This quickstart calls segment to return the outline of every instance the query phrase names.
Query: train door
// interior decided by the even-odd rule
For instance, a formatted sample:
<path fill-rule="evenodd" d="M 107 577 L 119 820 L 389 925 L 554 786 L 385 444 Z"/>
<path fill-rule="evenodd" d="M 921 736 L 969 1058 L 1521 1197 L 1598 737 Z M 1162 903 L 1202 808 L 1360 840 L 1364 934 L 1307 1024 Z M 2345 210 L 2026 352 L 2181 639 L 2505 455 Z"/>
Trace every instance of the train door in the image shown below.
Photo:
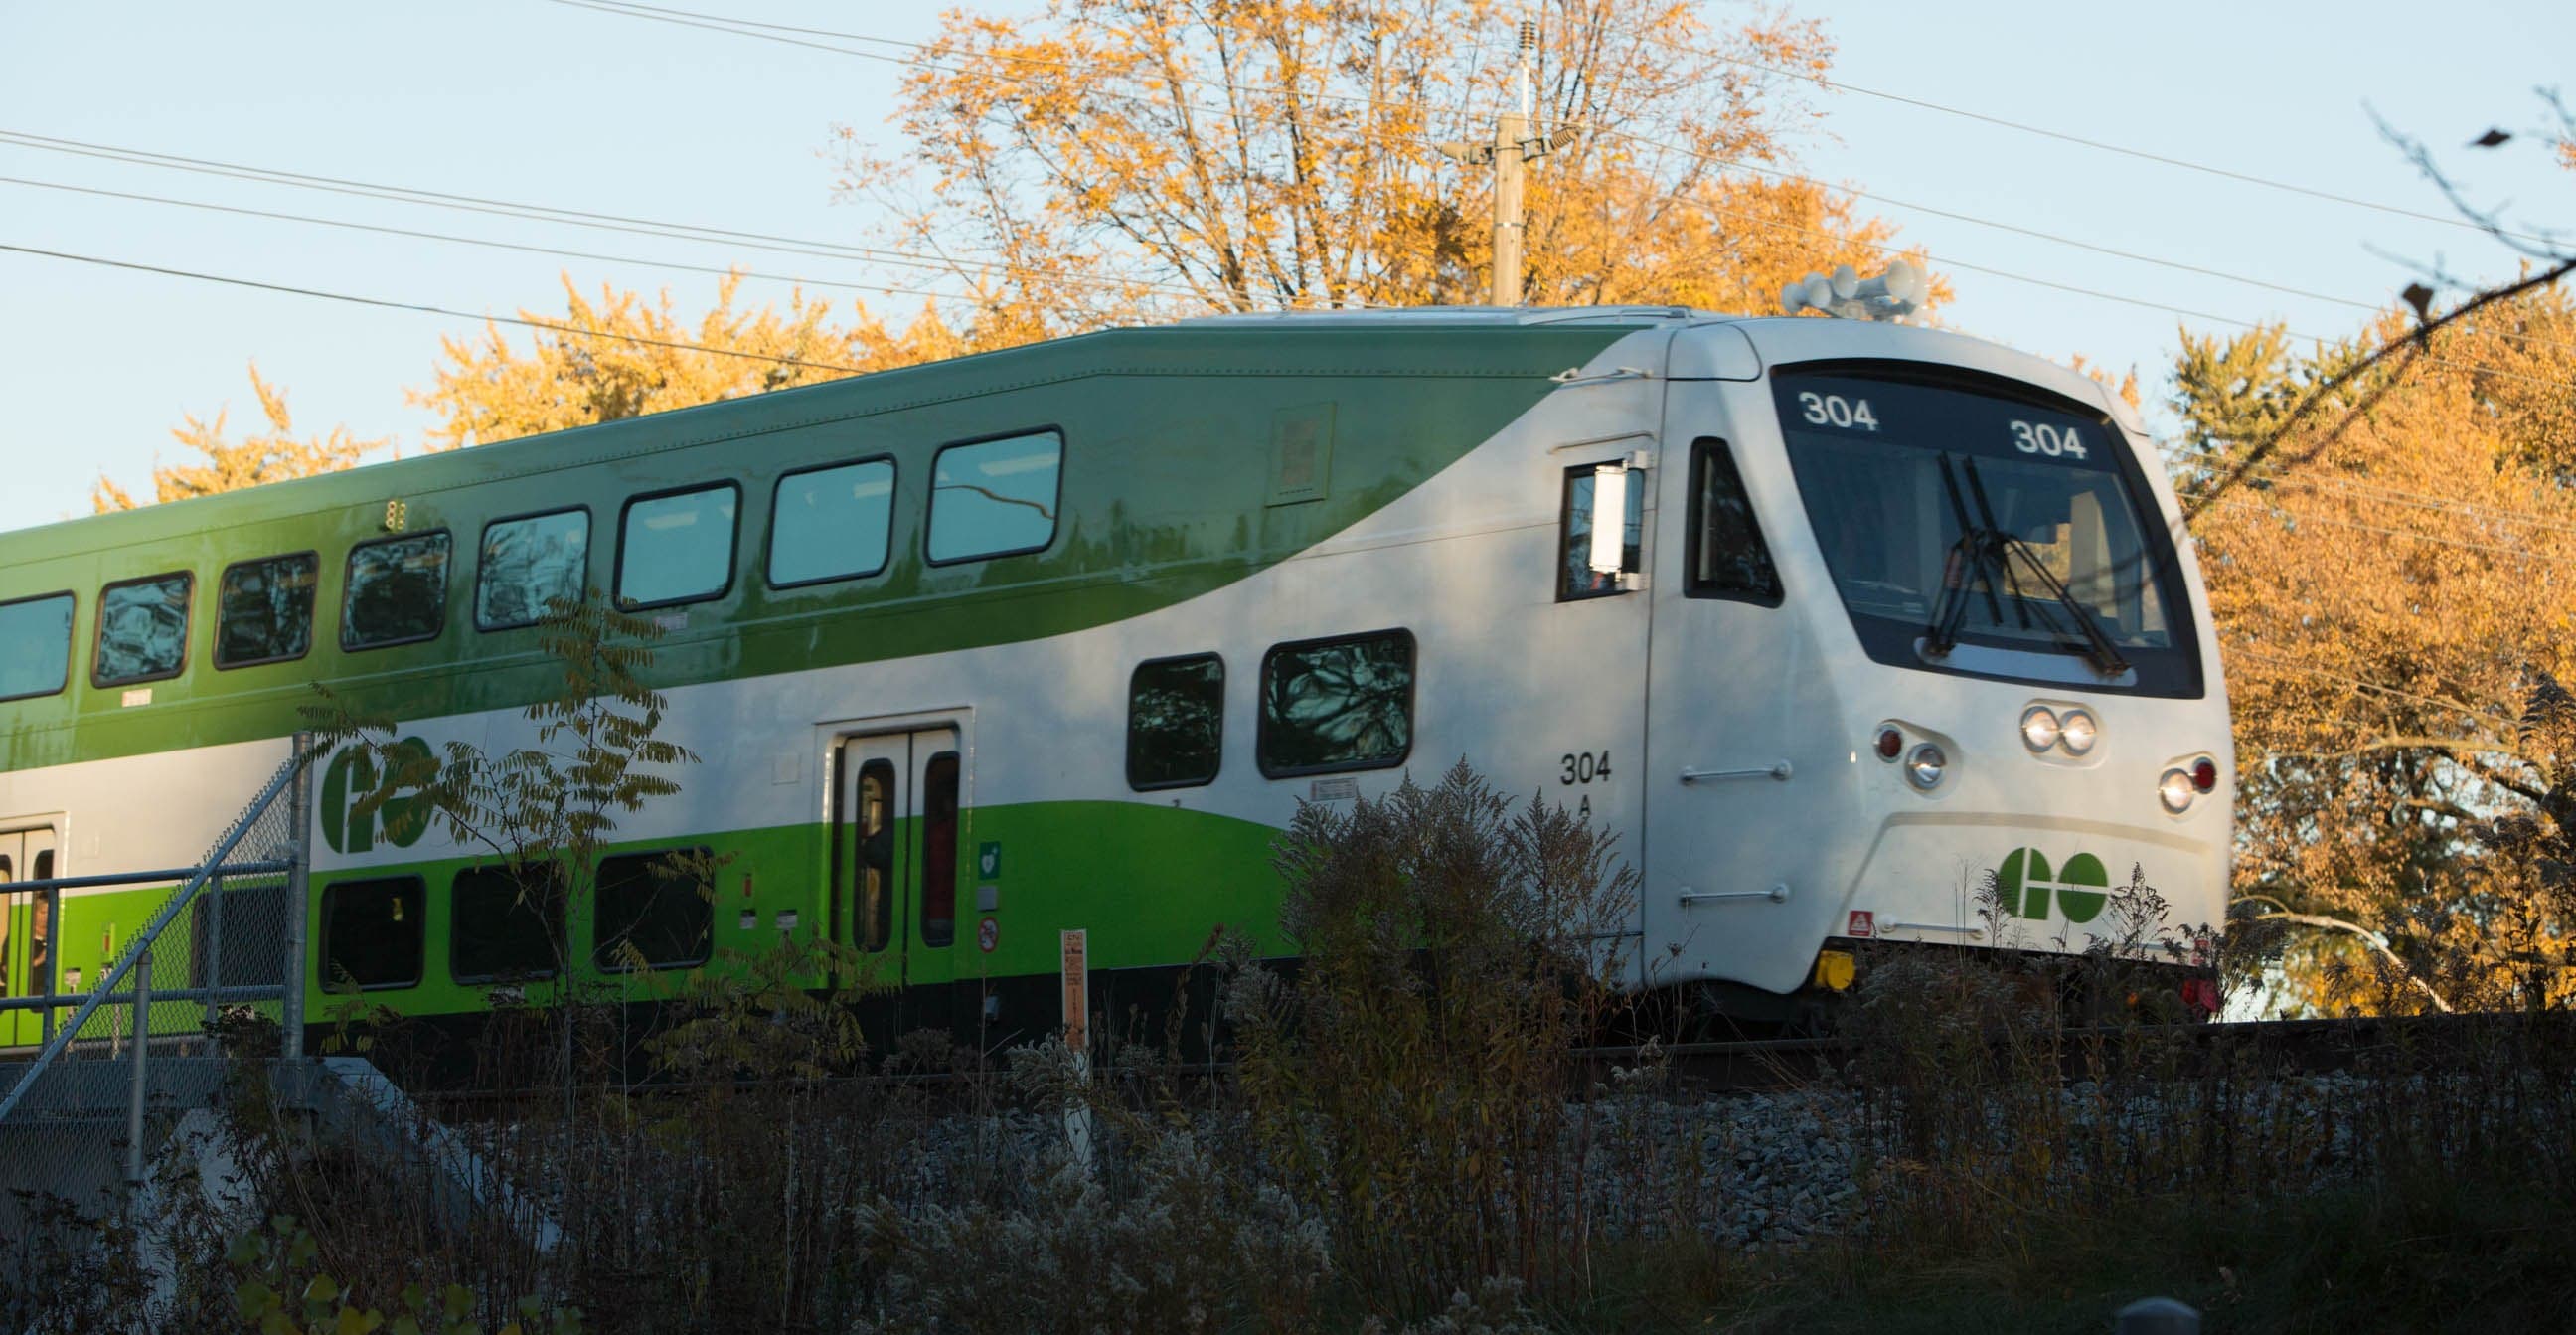
<path fill-rule="evenodd" d="M 0 994 L 13 999 L 45 992 L 51 987 L 53 925 L 50 921 L 45 893 L 10 889 L 16 883 L 54 878 L 57 874 L 57 836 L 51 825 L 0 832 Z M 0 1011 L 0 1046 L 28 1045 L 40 1041 L 42 1015 L 34 1011 Z"/>
<path fill-rule="evenodd" d="M 1655 707 L 1648 843 L 1653 855 L 1642 887 L 1652 952 L 1681 978 L 1740 978 L 1747 961 L 1812 955 L 1817 937 L 1805 903 L 1828 888 L 1800 882 L 1793 869 L 1812 865 L 1818 813 L 1809 791 L 1834 776 L 1813 771 L 1807 688 L 1822 669 L 1788 602 L 1771 548 L 1781 535 L 1802 532 L 1786 478 L 1732 428 L 1725 382 L 1676 382 L 1669 396 L 1663 491 L 1670 536 L 1657 564 L 1655 632 L 1648 670 Z"/>
<path fill-rule="evenodd" d="M 1547 719 L 1547 744 L 1533 748 L 1547 798 L 1616 836 L 1618 857 L 1640 859 L 1647 794 L 1645 664 L 1649 653 L 1650 603 L 1646 574 L 1656 511 L 1652 483 L 1660 465 L 1649 435 L 1642 432 L 1551 452 L 1546 479 L 1558 488 L 1560 512 L 1554 598 L 1542 644 L 1550 669 L 1530 679 L 1573 686 L 1550 692 L 1540 713 Z M 1605 950 L 1614 950 L 1620 973 L 1637 980 L 1650 962 L 1642 958 L 1638 911 L 1632 907 L 1625 923 L 1601 923 Z"/>
<path fill-rule="evenodd" d="M 942 726 L 846 738 L 840 743 L 837 761 L 831 913 L 833 939 L 858 951 L 872 965 L 871 980 L 901 989 L 896 1010 L 898 1030 L 949 1025 L 946 984 L 952 981 L 965 762 L 956 727 Z M 897 1035 L 870 1035 L 872 1041 L 883 1042 Z"/>

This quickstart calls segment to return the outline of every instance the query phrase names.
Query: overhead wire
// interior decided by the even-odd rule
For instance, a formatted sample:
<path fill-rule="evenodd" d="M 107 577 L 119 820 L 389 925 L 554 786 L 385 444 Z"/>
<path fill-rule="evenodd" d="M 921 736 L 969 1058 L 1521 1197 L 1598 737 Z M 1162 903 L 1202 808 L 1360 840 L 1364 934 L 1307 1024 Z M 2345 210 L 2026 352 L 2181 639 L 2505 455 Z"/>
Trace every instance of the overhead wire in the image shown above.
<path fill-rule="evenodd" d="M 966 300 L 971 294 L 908 288 L 883 283 L 838 280 L 603 253 L 339 219 L 5 175 L 0 175 L 0 183 L 20 186 L 366 232 L 608 263 L 627 264 L 722 276 L 733 275 L 803 286 Z M 950 265 L 931 257 L 911 258 L 903 252 L 873 252 L 868 262 L 954 273 Z M 1135 287 L 1116 278 L 1052 275 L 1052 280 L 1085 285 Z M 639 229 L 623 229 L 650 235 L 663 235 Z M 800 252 L 838 258 L 819 251 Z"/>
<path fill-rule="evenodd" d="M 520 316 L 481 314 L 425 303 L 408 302 L 227 276 L 92 255 L 0 242 L 0 251 L 150 274 L 393 310 L 512 325 L 561 334 L 595 338 L 860 375 L 867 369 L 838 363 L 594 329 Z"/>
<path fill-rule="evenodd" d="M 932 261 L 958 269 L 995 268 L 1038 279 L 1074 282 L 1117 282 L 1204 300 L 1204 296 L 1186 285 L 1151 279 L 1124 280 L 1035 267 L 990 257 L 932 255 L 764 233 L 385 184 L 41 135 L 0 127 L 0 146 L 11 146 L 239 180 L 564 225 L 712 244 L 730 244 L 813 257 L 885 262 Z"/>
<path fill-rule="evenodd" d="M 1888 207 L 2007 232 L 2080 250 L 2360 310 L 2382 310 L 2386 304 L 2339 296 L 2091 242 L 2021 225 L 1832 184 L 1815 177 L 1692 148 L 1625 131 L 1597 131 L 1603 135 L 1725 167 L 1840 193 Z M 929 59 L 859 51 L 807 39 L 818 36 L 873 43 L 921 53 L 940 49 L 932 44 L 844 31 L 760 22 L 627 0 L 549 0 L 570 7 L 709 30 L 886 62 L 963 73 L 961 67 Z M 1942 265 L 2087 297 L 2250 329 L 2268 327 L 2268 322 L 2229 317 L 1944 257 Z M 1276 89 L 1174 74 L 1171 82 L 1239 93 L 1276 93 Z M 1079 62 L 989 52 L 1000 60 L 1060 70 L 1083 69 Z M 1735 211 L 1739 219 L 1847 243 L 1853 239 Z M 1315 100 L 1373 102 L 1365 96 L 1300 89 L 1298 95 Z M 2474 331 L 2480 336 L 2521 343 L 2536 340 L 2500 331 Z M 1191 104 L 1214 114 L 1247 115 L 1240 108 Z M 1902 254 L 1905 248 L 1861 243 L 1884 253 Z M 1162 103 L 1110 93 L 1112 99 Z M 1275 120 L 1252 112 L 1247 118 Z M 2517 373 L 2485 368 L 2503 376 Z"/>

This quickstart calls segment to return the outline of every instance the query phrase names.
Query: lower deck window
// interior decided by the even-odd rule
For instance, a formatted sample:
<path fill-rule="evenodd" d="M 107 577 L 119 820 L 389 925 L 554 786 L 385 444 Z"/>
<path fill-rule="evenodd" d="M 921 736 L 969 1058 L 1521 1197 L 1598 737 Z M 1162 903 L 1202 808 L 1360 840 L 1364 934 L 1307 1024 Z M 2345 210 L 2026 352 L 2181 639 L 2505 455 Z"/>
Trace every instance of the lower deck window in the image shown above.
<path fill-rule="evenodd" d="M 695 966 L 709 959 L 713 926 L 711 852 L 701 848 L 615 856 L 603 860 L 599 866 L 594 931 L 594 963 L 603 971 L 617 972 L 639 967 L 656 969 Z"/>
<path fill-rule="evenodd" d="M 551 977 L 558 971 L 563 930 L 563 898 L 559 868 L 549 863 L 473 867 L 457 872 L 452 887 L 450 974 L 459 984 Z"/>
<path fill-rule="evenodd" d="M 1206 654 L 1140 663 L 1131 679 L 1126 770 L 1130 787 L 1139 791 L 1208 784 L 1218 776 L 1222 758 L 1223 661 L 1215 654 Z"/>
<path fill-rule="evenodd" d="M 416 986 L 422 976 L 424 882 L 417 876 L 341 881 L 324 889 L 321 907 L 322 982 L 326 988 L 353 986 L 365 990 Z"/>
<path fill-rule="evenodd" d="M 1273 646 L 1261 666 L 1257 759 L 1265 777 L 1390 767 L 1401 763 L 1410 750 L 1416 643 L 1408 630 L 1389 631 Z"/>
<path fill-rule="evenodd" d="M 199 986 L 236 987 L 276 986 L 288 978 L 290 965 L 283 950 L 289 913 L 293 910 L 289 889 L 282 879 L 269 884 L 229 883 L 219 892 L 210 888 L 198 894 L 191 907 L 191 976 Z"/>

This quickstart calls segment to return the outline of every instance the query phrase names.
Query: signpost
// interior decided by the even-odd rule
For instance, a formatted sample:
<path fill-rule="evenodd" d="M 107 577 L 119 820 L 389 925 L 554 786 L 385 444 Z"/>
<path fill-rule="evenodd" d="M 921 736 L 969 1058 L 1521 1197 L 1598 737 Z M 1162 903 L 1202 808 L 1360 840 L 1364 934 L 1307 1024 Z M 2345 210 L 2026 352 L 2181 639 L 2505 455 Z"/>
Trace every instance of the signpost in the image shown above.
<path fill-rule="evenodd" d="M 1060 933 L 1060 971 L 1065 1042 L 1072 1056 L 1077 1086 L 1087 1086 L 1088 1042 L 1087 930 L 1074 928 Z M 1075 1160 L 1087 1174 L 1092 1168 L 1092 1119 L 1085 1092 L 1080 1087 L 1068 1097 L 1065 1118 L 1066 1135 Z"/>

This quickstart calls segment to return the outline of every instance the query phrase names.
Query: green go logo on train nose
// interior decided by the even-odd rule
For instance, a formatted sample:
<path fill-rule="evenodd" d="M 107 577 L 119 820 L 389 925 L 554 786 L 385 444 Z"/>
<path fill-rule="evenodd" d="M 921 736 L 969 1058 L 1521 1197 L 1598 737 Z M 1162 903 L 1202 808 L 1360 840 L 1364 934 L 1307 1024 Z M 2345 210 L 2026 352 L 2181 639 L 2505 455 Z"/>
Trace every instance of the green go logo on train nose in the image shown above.
<path fill-rule="evenodd" d="M 2107 870 L 2101 860 L 2090 853 L 2076 852 L 2053 876 L 2049 860 L 2035 848 L 2018 848 L 2006 857 L 1997 871 L 1997 886 L 2003 911 L 2028 919 L 2043 920 L 2050 916 L 2053 895 L 2057 910 L 2071 923 L 2088 923 L 2100 914 L 2109 899 Z"/>

